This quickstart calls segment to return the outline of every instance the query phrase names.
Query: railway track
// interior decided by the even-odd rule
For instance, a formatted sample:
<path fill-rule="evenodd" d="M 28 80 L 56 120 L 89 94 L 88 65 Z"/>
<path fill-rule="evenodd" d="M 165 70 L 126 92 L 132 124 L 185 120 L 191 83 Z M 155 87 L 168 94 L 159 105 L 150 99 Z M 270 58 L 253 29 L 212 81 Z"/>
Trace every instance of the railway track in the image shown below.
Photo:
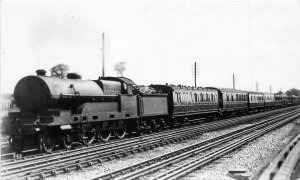
<path fill-rule="evenodd" d="M 164 169 L 164 172 L 157 176 L 150 179 L 177 179 L 213 161 L 238 148 L 270 131 L 275 129 L 284 124 L 285 124 L 298 117 L 300 110 L 289 113 L 257 123 L 247 127 L 219 136 L 218 137 L 189 146 L 170 153 L 165 154 L 137 164 L 103 175 L 93 178 L 93 180 L 102 179 L 136 179 L 140 177 L 143 177 L 151 173 Z"/>
<path fill-rule="evenodd" d="M 166 132 L 156 133 L 140 137 L 113 142 L 105 144 L 98 144 L 87 147 L 83 147 L 72 150 L 64 150 L 47 154 L 42 154 L 24 157 L 19 159 L 12 159 L 1 161 L 1 175 L 3 179 L 23 179 L 27 178 L 38 179 L 55 175 L 60 173 L 67 172 L 96 164 L 125 156 L 129 154 L 151 149 L 167 144 L 201 135 L 205 132 L 211 131 L 219 129 L 264 117 L 271 114 L 271 112 L 267 112 L 266 114 L 262 113 L 245 117 L 234 118 L 210 123 L 205 123 L 200 125 L 181 128 Z"/>
<path fill-rule="evenodd" d="M 38 153 L 37 149 L 27 149 L 22 152 L 22 158 L 19 159 L 21 159 L 36 158 L 34 157 L 40 156 L 44 156 L 50 153 Z M 265 112 L 252 115 L 249 115 L 252 116 L 254 119 L 257 115 L 257 117 L 263 117 L 262 114 L 266 117 L 270 115 L 270 114 L 279 113 L 290 110 L 290 109 L 294 109 L 294 107 L 288 107 L 290 108 L 280 109 L 272 111 Z M 5 162 L 6 162 L 6 160 L 12 161 L 16 161 L 15 157 L 16 153 L 14 152 L 8 152 L 9 153 L 1 154 L 1 160 Z M 53 152 L 50 154 L 61 153 L 69 150 L 58 150 Z M 103 143 L 95 143 L 89 146 L 89 147 L 101 145 L 102 147 Z M 78 146 L 73 149 L 79 149 L 84 148 L 87 146 Z M 129 139 L 127 138 L 122 140 L 117 140 L 120 141 L 126 141 Z M 9 146 L 8 145 L 8 142 L 4 142 L 5 146 Z M 6 152 L 7 151 L 0 151 L 2 152 Z M 247 118 L 248 116 L 243 116 Z M 147 135 L 143 135 L 146 137 L 147 137 Z M 112 142 L 114 141 L 110 141 L 110 143 Z M 194 121 L 196 120 L 191 120 Z M 188 124 L 190 123 L 189 121 Z M 8 147 L 4 147 L 6 148 Z M 2 161 L 1 163 L 3 163 Z"/>

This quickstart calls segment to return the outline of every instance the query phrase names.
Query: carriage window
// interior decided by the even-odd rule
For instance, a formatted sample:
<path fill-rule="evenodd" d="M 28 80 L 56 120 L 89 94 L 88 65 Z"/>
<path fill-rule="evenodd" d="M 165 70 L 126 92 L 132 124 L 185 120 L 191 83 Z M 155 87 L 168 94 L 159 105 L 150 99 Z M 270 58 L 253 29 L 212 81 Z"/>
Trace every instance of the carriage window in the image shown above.
<path fill-rule="evenodd" d="M 178 99 L 178 103 L 181 103 L 181 93 L 178 93 L 177 95 Z"/>
<path fill-rule="evenodd" d="M 177 103 L 177 93 L 175 91 L 173 94 L 173 100 L 175 106 Z"/>

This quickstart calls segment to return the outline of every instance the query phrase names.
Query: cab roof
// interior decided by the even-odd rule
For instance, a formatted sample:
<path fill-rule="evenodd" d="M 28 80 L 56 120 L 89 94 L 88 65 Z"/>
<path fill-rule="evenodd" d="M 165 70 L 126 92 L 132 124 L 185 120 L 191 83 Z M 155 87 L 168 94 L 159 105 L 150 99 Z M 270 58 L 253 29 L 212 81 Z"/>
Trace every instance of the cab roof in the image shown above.
<path fill-rule="evenodd" d="M 136 85 L 131 79 L 123 77 L 102 77 L 99 79 L 103 80 L 116 81 L 127 84 L 128 85 Z"/>

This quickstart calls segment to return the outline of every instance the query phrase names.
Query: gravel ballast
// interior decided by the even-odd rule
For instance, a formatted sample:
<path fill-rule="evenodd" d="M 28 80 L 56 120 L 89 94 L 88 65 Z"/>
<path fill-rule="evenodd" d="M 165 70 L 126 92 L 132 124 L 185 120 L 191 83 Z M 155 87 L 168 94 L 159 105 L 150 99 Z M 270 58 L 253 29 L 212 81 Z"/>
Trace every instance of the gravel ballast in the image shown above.
<path fill-rule="evenodd" d="M 228 170 L 239 169 L 246 170 L 248 176 L 252 178 L 259 174 L 261 169 L 266 166 L 269 161 L 274 157 L 283 146 L 287 144 L 292 136 L 291 132 L 295 125 L 295 123 L 291 123 L 269 133 L 238 150 L 233 152 L 209 165 L 186 176 L 185 179 L 234 179 L 227 175 Z M 246 126 L 247 125 L 241 125 L 229 129 L 206 133 L 197 138 L 161 147 L 148 151 L 130 155 L 126 157 L 95 165 L 91 167 L 81 170 L 59 175 L 55 177 L 51 177 L 46 179 L 73 179 L 87 179 L 120 169 L 166 153 L 206 140 Z M 147 176 L 141 179 L 148 179 L 152 177 Z"/>

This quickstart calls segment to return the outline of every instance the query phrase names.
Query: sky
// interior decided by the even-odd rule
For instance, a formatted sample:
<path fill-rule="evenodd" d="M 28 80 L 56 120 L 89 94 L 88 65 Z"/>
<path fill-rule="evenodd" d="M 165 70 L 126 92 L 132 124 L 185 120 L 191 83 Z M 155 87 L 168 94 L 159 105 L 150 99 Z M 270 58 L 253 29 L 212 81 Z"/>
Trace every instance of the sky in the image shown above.
<path fill-rule="evenodd" d="M 97 79 L 102 73 L 102 42 L 101 35 L 105 32 L 105 76 L 117 76 L 113 66 L 118 62 L 122 61 L 126 62 L 126 69 L 123 74 L 139 85 L 160 84 L 180 84 L 194 86 L 193 64 L 197 61 L 197 86 L 205 87 L 210 86 L 221 88 L 232 88 L 232 74 L 235 74 L 237 89 L 248 90 L 256 90 L 255 81 L 259 83 L 259 91 L 268 92 L 271 84 L 273 92 L 286 91 L 291 88 L 300 89 L 300 0 L 280 0 L 274 1 L 258 0 L 254 1 L 242 0 L 157 0 L 147 1 L 128 0 L 86 1 L 54 0 L 22 1 L 0 0 L 1 10 L 1 93 L 13 93 L 14 87 L 21 78 L 30 75 L 35 75 L 36 69 L 45 69 L 49 75 L 50 68 L 60 63 L 67 64 L 70 68 L 70 72 L 77 72 L 85 79 Z"/>

